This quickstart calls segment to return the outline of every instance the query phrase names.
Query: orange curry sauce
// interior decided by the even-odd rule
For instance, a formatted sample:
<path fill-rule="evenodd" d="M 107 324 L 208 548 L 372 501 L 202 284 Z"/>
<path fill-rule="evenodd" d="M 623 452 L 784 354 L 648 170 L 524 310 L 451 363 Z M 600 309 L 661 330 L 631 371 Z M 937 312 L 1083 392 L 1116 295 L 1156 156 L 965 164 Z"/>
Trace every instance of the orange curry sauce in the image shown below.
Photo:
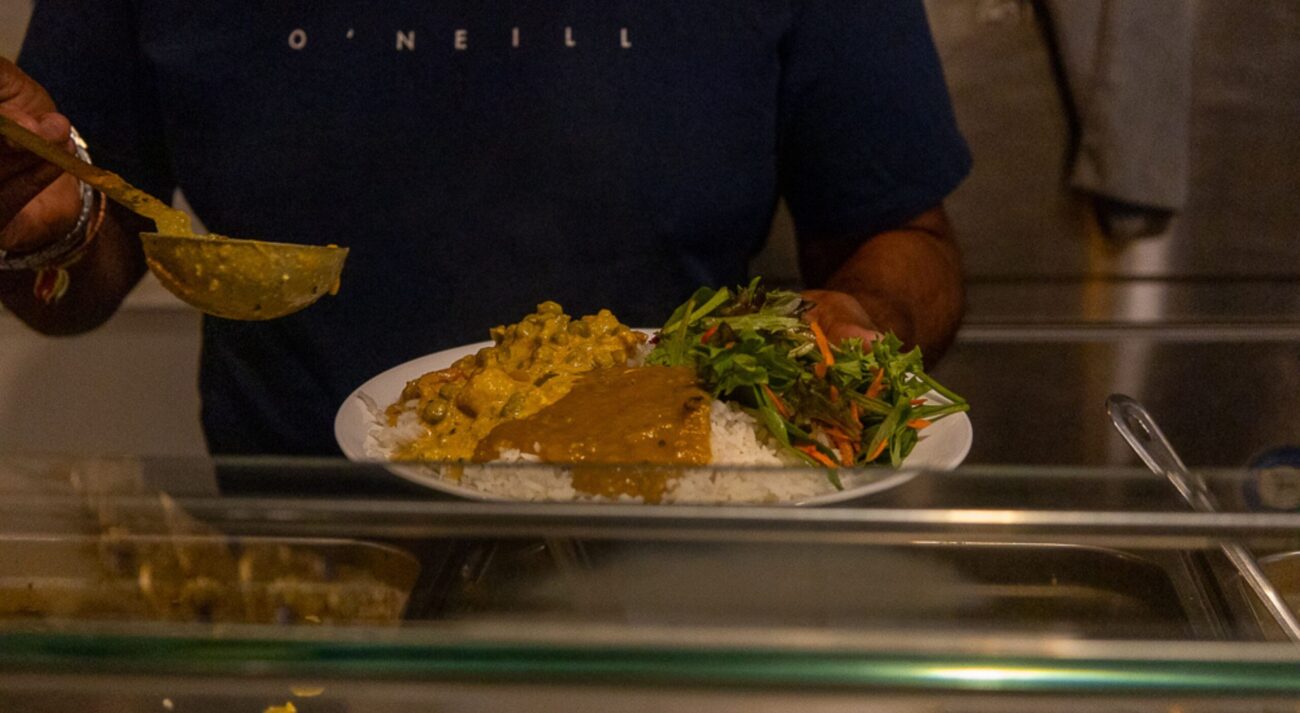
<path fill-rule="evenodd" d="M 613 498 L 623 495 L 643 497 L 648 503 L 660 501 L 676 470 L 657 466 L 703 465 L 710 463 L 710 396 L 697 386 L 693 370 L 683 367 L 646 366 L 601 368 L 583 375 L 563 398 L 529 416 L 500 423 L 478 444 L 473 458 L 478 461 L 494 460 L 506 448 L 537 455 L 545 462 L 573 463 L 573 486 L 579 492 Z"/>

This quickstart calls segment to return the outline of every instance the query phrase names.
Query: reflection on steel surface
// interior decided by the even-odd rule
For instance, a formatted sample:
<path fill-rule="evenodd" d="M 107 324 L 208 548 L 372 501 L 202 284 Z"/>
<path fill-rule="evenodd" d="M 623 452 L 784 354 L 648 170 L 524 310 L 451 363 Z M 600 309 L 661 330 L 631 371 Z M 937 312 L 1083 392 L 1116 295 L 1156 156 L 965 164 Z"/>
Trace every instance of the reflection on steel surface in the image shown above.
<path fill-rule="evenodd" d="M 1213 513 L 1218 511 L 1218 505 L 1204 480 L 1198 475 L 1190 473 L 1152 417 L 1141 404 L 1127 396 L 1112 394 L 1106 402 L 1113 423 L 1128 443 L 1155 474 L 1166 476 L 1192 508 L 1200 512 Z M 1249 551 L 1237 542 L 1222 542 L 1220 547 L 1252 591 L 1259 597 L 1261 603 L 1289 639 L 1300 643 L 1300 622 Z"/>

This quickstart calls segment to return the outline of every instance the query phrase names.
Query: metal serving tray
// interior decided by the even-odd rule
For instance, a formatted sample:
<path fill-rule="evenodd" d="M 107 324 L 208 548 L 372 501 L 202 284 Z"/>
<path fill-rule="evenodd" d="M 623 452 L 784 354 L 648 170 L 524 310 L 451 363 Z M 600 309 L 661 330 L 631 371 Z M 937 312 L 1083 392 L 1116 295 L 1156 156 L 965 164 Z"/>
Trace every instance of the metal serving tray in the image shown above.
<path fill-rule="evenodd" d="M 1300 551 L 1289 551 L 1272 554 L 1258 559 L 1261 568 L 1266 576 L 1293 611 L 1300 613 Z M 1236 573 L 1223 567 L 1220 574 L 1230 580 L 1232 590 L 1238 596 L 1233 614 L 1239 618 L 1246 619 L 1257 625 L 1262 635 L 1271 640 L 1286 641 L 1287 637 L 1274 618 Z"/>
<path fill-rule="evenodd" d="M 397 548 L 352 540 L 207 536 L 154 536 L 120 535 L 110 532 L 102 536 L 0 536 L 0 620 L 156 620 L 178 622 L 385 624 L 399 621 L 420 569 L 416 559 Z"/>
<path fill-rule="evenodd" d="M 1089 638 L 1226 638 L 1229 629 L 1215 583 L 1206 581 L 1198 554 L 1173 551 L 1130 552 L 1082 545 L 918 541 L 908 545 L 667 543 L 554 540 L 486 540 L 465 544 L 452 574 L 443 578 L 443 588 L 426 589 L 411 602 L 408 615 L 420 619 L 509 619 L 717 625 L 876 628 L 885 627 L 1067 634 Z"/>

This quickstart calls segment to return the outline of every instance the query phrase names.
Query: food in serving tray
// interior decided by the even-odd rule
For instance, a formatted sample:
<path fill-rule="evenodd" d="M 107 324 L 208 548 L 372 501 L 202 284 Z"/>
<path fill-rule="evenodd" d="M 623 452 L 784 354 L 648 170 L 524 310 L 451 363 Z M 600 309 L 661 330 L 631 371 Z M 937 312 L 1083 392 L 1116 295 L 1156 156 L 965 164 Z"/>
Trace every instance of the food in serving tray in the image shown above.
<path fill-rule="evenodd" d="M 564 469 L 443 467 L 441 475 L 495 496 L 525 499 L 631 498 L 647 501 L 796 501 L 841 489 L 838 470 L 877 464 L 900 466 L 934 420 L 968 409 L 966 402 L 923 372 L 920 350 L 903 351 L 900 340 L 890 334 L 868 345 L 853 339 L 830 345 L 819 326 L 802 318 L 812 305 L 792 291 L 768 290 L 757 280 L 733 290 L 703 288 L 677 309 L 652 340 L 618 322 L 607 310 L 577 320 L 565 315 L 559 305 L 548 301 L 517 324 L 491 329 L 493 344 L 444 368 L 410 381 L 372 430 L 366 445 L 370 455 L 401 461 L 564 463 Z M 765 471 L 707 466 L 818 466 Z M 943 402 L 926 400 L 933 390 Z"/>

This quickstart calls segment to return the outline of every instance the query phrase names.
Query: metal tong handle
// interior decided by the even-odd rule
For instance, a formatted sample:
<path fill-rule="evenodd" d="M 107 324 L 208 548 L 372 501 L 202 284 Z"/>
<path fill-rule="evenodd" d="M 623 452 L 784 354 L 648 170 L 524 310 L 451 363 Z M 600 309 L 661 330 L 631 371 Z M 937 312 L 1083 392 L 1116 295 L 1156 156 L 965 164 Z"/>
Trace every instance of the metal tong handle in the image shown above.
<path fill-rule="evenodd" d="M 1185 465 L 1152 417 L 1138 401 L 1122 394 L 1112 394 L 1106 401 L 1107 411 L 1115 427 L 1141 459 L 1155 474 L 1166 476 L 1195 511 L 1208 513 L 1218 512 L 1218 505 L 1203 479 L 1189 472 Z M 1255 559 L 1245 547 L 1235 542 L 1226 542 L 1219 544 L 1222 550 L 1254 593 L 1258 596 L 1272 617 L 1291 641 L 1300 643 L 1300 621 L 1268 579 Z"/>

